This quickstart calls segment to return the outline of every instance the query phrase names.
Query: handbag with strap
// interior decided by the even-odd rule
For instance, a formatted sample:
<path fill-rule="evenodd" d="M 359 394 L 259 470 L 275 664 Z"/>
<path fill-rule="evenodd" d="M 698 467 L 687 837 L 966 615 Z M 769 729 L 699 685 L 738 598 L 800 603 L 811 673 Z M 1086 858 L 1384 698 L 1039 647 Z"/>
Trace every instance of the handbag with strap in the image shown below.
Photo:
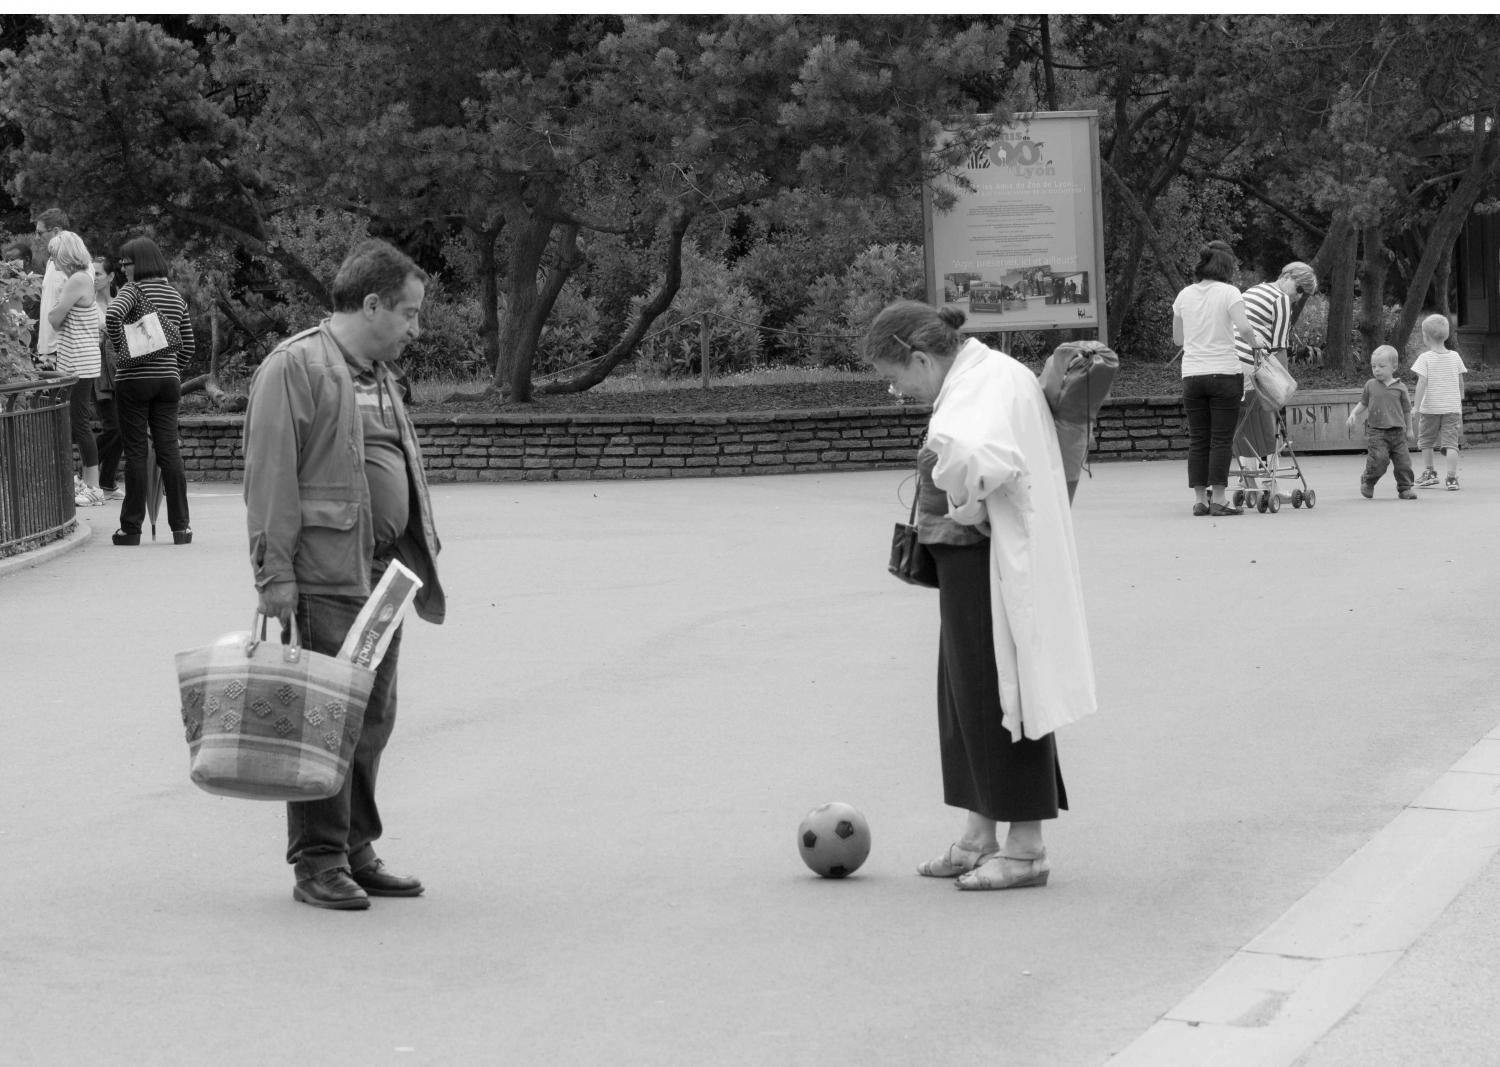
<path fill-rule="evenodd" d="M 1252 375 L 1256 389 L 1268 400 L 1274 409 L 1285 407 L 1295 394 L 1299 386 L 1287 369 L 1273 356 L 1256 351 Z"/>
<path fill-rule="evenodd" d="M 911 514 L 907 523 L 894 524 L 888 571 L 905 583 L 938 589 L 938 577 L 935 561 L 926 545 L 919 542 L 916 521 L 917 495 L 914 491 Z"/>
<path fill-rule="evenodd" d="M 266 617 L 258 612 L 251 633 L 229 635 L 212 645 L 175 655 L 181 700 L 181 715 L 189 748 L 191 781 L 207 792 L 230 797 L 278 801 L 307 801 L 335 796 L 344 784 L 376 673 L 347 660 L 303 649 L 293 620 L 290 645 L 265 641 Z"/>
<path fill-rule="evenodd" d="M 128 356 L 121 356 L 120 364 L 126 367 L 149 356 L 168 349 L 181 349 L 181 335 L 175 323 L 160 314 L 154 304 L 139 285 L 132 283 L 136 300 L 136 308 L 140 312 L 136 318 L 124 324 L 122 330 Z"/>

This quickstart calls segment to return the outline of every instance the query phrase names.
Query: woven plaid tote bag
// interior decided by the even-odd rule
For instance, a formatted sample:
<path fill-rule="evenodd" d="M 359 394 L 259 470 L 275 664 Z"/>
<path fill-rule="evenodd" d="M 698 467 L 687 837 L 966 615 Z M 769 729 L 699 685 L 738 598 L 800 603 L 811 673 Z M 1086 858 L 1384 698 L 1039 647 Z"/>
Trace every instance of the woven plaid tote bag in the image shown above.
<path fill-rule="evenodd" d="M 302 649 L 294 620 L 290 645 L 265 640 L 266 617 L 257 614 L 252 633 L 231 635 L 210 646 L 179 653 L 175 656 L 192 781 L 207 792 L 235 798 L 303 802 L 333 796 L 341 790 L 359 734 L 376 673 L 346 660 Z"/>

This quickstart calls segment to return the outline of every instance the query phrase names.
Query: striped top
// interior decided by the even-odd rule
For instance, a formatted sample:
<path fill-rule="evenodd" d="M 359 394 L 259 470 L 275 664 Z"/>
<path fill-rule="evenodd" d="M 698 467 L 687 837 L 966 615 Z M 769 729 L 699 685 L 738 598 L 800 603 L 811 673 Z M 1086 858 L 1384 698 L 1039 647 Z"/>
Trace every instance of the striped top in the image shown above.
<path fill-rule="evenodd" d="M 1291 314 L 1291 298 L 1273 282 L 1264 282 L 1247 289 L 1243 295 L 1244 306 L 1247 317 L 1266 347 L 1279 350 L 1283 356 L 1288 343 Z M 1236 336 L 1236 347 L 1239 357 L 1246 362 L 1252 360 L 1251 347 L 1243 338 Z"/>
<path fill-rule="evenodd" d="M 101 352 L 100 341 L 103 321 L 98 303 L 91 302 L 82 305 L 74 304 L 62 325 L 56 332 L 56 364 L 59 371 L 83 379 L 98 378 L 101 373 Z"/>
<path fill-rule="evenodd" d="M 1420 378 L 1426 378 L 1426 386 L 1420 407 L 1420 414 L 1462 414 L 1462 395 L 1459 378 L 1467 369 L 1458 352 L 1446 349 L 1425 351 L 1418 356 L 1411 369 Z"/>
<path fill-rule="evenodd" d="M 126 284 L 110 303 L 106 316 L 106 334 L 116 353 L 116 381 L 173 378 L 180 378 L 180 368 L 188 366 L 195 354 L 195 341 L 186 301 L 164 278 L 152 278 Z M 148 313 L 138 296 L 143 294 L 164 321 L 174 323 L 181 336 L 181 349 L 167 348 L 140 358 L 130 357 L 122 327 Z"/>

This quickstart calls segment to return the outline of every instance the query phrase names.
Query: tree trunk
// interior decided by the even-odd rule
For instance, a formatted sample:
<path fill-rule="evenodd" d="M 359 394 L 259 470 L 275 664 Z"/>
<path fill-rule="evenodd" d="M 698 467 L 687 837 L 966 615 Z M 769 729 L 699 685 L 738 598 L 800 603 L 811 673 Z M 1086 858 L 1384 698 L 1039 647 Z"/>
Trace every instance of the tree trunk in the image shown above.
<path fill-rule="evenodd" d="M 1453 255 L 1451 247 L 1449 253 L 1440 258 L 1434 271 L 1432 287 L 1433 295 L 1433 305 L 1437 312 L 1451 319 L 1452 315 L 1449 293 L 1451 282 L 1453 262 Z"/>
<path fill-rule="evenodd" d="M 485 363 L 492 377 L 498 372 L 501 352 L 499 315 L 498 264 L 496 245 L 499 228 L 474 227 L 470 233 L 478 254 L 479 297 L 482 315 L 480 334 Z"/>
<path fill-rule="evenodd" d="M 1328 252 L 1326 274 L 1329 279 L 1329 302 L 1325 343 L 1325 361 L 1332 365 L 1356 365 L 1351 355 L 1350 339 L 1353 328 L 1353 297 L 1357 271 L 1357 254 L 1358 234 L 1348 219 L 1336 220 L 1334 229 L 1339 231 L 1340 240 L 1331 247 L 1326 241 L 1324 249 L 1320 249 L 1319 258 Z"/>
<path fill-rule="evenodd" d="M 529 277 L 536 280 L 550 244 L 555 248 L 553 262 L 542 271 L 540 285 L 511 285 L 512 305 L 507 312 L 507 326 L 515 348 L 509 352 L 509 398 L 514 402 L 529 402 L 533 395 L 532 372 L 541 333 L 568 278 L 582 265 L 583 257 L 577 242 L 579 227 L 576 223 L 546 224 L 547 230 L 543 235 L 539 221 L 534 236 L 549 238 L 541 243 L 542 252 L 527 249 L 527 258 L 535 257 L 529 269 Z"/>
<path fill-rule="evenodd" d="M 1058 112 L 1059 106 L 1050 28 L 1050 20 L 1048 15 L 1042 13 L 1039 17 L 1042 60 L 1046 101 L 1049 109 Z"/>
<path fill-rule="evenodd" d="M 1477 141 L 1471 154 L 1469 166 L 1433 222 L 1425 248 L 1414 272 L 1397 327 L 1397 336 L 1403 339 L 1410 335 L 1424 307 L 1428 288 L 1437 273 L 1439 264 L 1451 262 L 1452 251 L 1466 221 L 1488 182 L 1500 164 L 1500 129 L 1493 120 L 1482 141 Z M 1446 279 L 1443 286 L 1443 300 L 1446 304 Z M 1490 114 L 1498 113 L 1492 107 Z"/>
<path fill-rule="evenodd" d="M 230 399 L 222 387 L 219 374 L 221 342 L 220 318 L 217 308 L 209 308 L 210 332 L 209 368 L 207 373 L 187 380 L 181 384 L 180 393 L 185 395 L 202 390 L 215 408 L 222 410 L 230 407 Z"/>
<path fill-rule="evenodd" d="M 1183 278 L 1172 266 L 1174 261 L 1166 252 L 1161 244 L 1160 237 L 1146 210 L 1120 175 L 1106 162 L 1101 160 L 1101 170 L 1104 176 L 1113 183 L 1122 202 L 1131 215 L 1153 252 L 1157 267 L 1174 292 L 1181 290 L 1185 285 Z M 1115 309 L 1110 309 L 1109 313 L 1113 321 L 1116 314 Z"/>
<path fill-rule="evenodd" d="M 1385 286 L 1390 264 L 1388 251 L 1383 238 L 1383 228 L 1377 224 L 1366 227 L 1363 232 L 1363 252 L 1357 274 L 1360 282 L 1361 296 L 1358 330 L 1363 340 L 1363 353 L 1351 353 L 1351 362 L 1357 366 L 1378 346 L 1388 343 L 1384 328 L 1384 300 Z"/>
<path fill-rule="evenodd" d="M 672 218 L 666 241 L 663 280 L 657 291 L 644 305 L 625 333 L 605 356 L 574 378 L 544 386 L 541 392 L 551 394 L 582 392 L 604 380 L 615 367 L 633 354 L 639 342 L 656 318 L 670 306 L 681 284 L 682 250 L 684 237 L 694 218 L 693 213 L 679 207 Z"/>
<path fill-rule="evenodd" d="M 557 198 L 556 189 L 527 187 L 518 176 L 502 194 L 506 228 L 510 234 L 505 283 L 505 313 L 499 317 L 497 365 L 491 389 L 508 393 L 513 402 L 528 402 L 531 397 L 530 375 L 544 314 L 539 321 L 537 314 L 539 304 L 538 281 L 542 263 L 554 226 L 547 210 Z"/>

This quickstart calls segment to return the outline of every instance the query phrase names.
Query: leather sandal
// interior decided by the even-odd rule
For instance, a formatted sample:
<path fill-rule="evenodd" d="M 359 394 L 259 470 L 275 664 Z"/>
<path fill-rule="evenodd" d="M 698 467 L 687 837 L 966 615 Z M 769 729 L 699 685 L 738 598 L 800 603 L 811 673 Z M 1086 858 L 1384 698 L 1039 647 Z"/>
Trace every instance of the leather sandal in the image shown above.
<path fill-rule="evenodd" d="M 1037 857 L 1015 857 L 998 854 L 991 857 L 988 862 L 961 876 L 956 883 L 957 888 L 964 890 L 998 890 L 1045 886 L 1048 882 L 1050 868 L 1045 851 Z M 1024 869 L 1006 872 L 1005 861 L 1026 865 Z"/>
<path fill-rule="evenodd" d="M 988 860 L 998 855 L 998 849 L 983 852 L 964 848 L 956 842 L 950 845 L 944 856 L 922 863 L 917 869 L 918 873 L 924 877 L 943 878 L 954 878 L 966 873 L 972 871 Z"/>

